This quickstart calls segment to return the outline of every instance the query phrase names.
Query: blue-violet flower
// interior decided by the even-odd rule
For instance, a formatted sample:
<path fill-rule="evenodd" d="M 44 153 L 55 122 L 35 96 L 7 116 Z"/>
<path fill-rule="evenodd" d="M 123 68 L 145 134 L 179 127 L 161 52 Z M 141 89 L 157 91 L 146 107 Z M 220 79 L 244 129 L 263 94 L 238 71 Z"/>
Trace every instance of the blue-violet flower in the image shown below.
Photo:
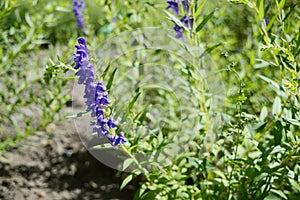
<path fill-rule="evenodd" d="M 176 38 L 180 38 L 184 40 L 185 40 L 185 37 L 183 32 L 184 32 L 183 28 L 176 24 L 174 25 L 174 29 L 176 33 Z"/>
<path fill-rule="evenodd" d="M 194 20 L 193 17 L 188 17 L 186 14 L 180 21 L 187 27 L 191 29 L 193 29 L 194 24 Z"/>
<path fill-rule="evenodd" d="M 167 0 L 167 3 L 170 5 L 166 8 L 168 9 L 171 8 L 175 13 L 178 17 L 180 13 L 179 12 L 179 0 L 173 0 L 175 1 L 169 0 Z"/>
<path fill-rule="evenodd" d="M 194 19 L 191 15 L 191 17 L 188 17 L 189 13 L 189 4 L 188 0 L 181 0 L 183 7 L 186 12 L 186 14 L 180 20 L 183 24 L 183 25 L 189 29 L 193 29 L 194 25 Z M 167 0 L 167 3 L 170 5 L 166 8 L 168 9 L 171 8 L 177 15 L 178 17 L 179 15 L 179 0 L 173 0 L 175 1 Z M 184 35 L 184 28 L 180 26 L 177 24 L 175 24 L 174 27 L 173 27 L 176 33 L 176 38 L 180 38 L 185 41 L 186 39 Z"/>
<path fill-rule="evenodd" d="M 189 13 L 189 7 L 188 0 L 182 0 L 182 3 L 186 12 Z"/>
<path fill-rule="evenodd" d="M 86 111 L 88 112 L 91 111 L 91 116 L 96 117 L 96 121 L 90 124 L 93 126 L 93 132 L 97 133 L 99 138 L 107 137 L 113 146 L 118 146 L 124 144 L 127 140 L 122 131 L 119 135 L 115 135 L 115 130 L 118 126 L 117 122 L 113 118 L 112 116 L 106 116 L 107 108 L 111 102 L 108 96 L 105 85 L 100 81 L 97 82 L 97 85 L 95 82 L 96 78 L 94 65 L 88 62 L 88 52 L 86 42 L 84 38 L 78 38 L 78 45 L 75 46 L 77 50 L 76 51 L 74 60 L 75 64 L 74 69 L 78 69 L 75 75 L 79 76 L 78 83 L 85 85 L 85 91 L 84 98 L 86 99 L 85 103 L 87 107 Z"/>
<path fill-rule="evenodd" d="M 83 12 L 86 7 L 85 1 L 83 0 L 73 0 L 73 11 L 77 19 L 78 26 L 82 29 L 84 33 L 86 33 L 85 24 L 83 13 Z"/>

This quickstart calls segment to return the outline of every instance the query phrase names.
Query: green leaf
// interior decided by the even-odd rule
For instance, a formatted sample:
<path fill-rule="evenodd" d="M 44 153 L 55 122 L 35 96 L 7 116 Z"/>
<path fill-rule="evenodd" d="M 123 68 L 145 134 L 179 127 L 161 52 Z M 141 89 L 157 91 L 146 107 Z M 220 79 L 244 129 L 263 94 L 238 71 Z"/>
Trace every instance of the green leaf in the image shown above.
<path fill-rule="evenodd" d="M 297 192 L 300 192 L 300 186 L 298 182 L 292 179 L 289 179 L 290 182 L 292 186 L 296 191 L 297 189 Z"/>
<path fill-rule="evenodd" d="M 270 31 L 270 30 L 273 26 L 274 23 L 276 19 L 276 16 L 273 16 L 270 21 L 266 29 L 266 31 Z"/>
<path fill-rule="evenodd" d="M 131 111 L 134 105 L 138 98 L 141 94 L 143 92 L 138 92 L 132 99 L 130 103 L 129 102 L 128 110 Z"/>
<path fill-rule="evenodd" d="M 25 19 L 27 23 L 30 27 L 33 27 L 34 26 L 33 22 L 32 22 L 30 17 L 28 13 L 25 14 Z"/>
<path fill-rule="evenodd" d="M 286 0 L 281 0 L 279 6 L 278 7 L 278 11 L 281 12 L 283 12 L 281 10 L 283 9 L 285 4 Z"/>
<path fill-rule="evenodd" d="M 259 119 L 262 121 L 264 121 L 268 115 L 268 111 L 267 107 L 264 106 L 261 111 Z"/>
<path fill-rule="evenodd" d="M 188 163 L 197 169 L 200 169 L 201 165 L 200 161 L 199 160 L 199 159 L 191 157 L 187 158 Z"/>
<path fill-rule="evenodd" d="M 12 163 L 11 162 L 10 160 L 4 157 L 0 154 L 0 162 L 8 164 Z"/>
<path fill-rule="evenodd" d="M 259 69 L 264 68 L 268 66 L 276 66 L 276 64 L 270 61 L 268 61 L 261 59 L 256 59 L 257 62 L 254 66 L 255 69 Z"/>
<path fill-rule="evenodd" d="M 286 149 L 282 147 L 279 145 L 278 145 L 274 147 L 270 153 L 271 154 L 281 153 L 279 152 L 284 153 Z"/>
<path fill-rule="evenodd" d="M 296 126 L 300 127 L 300 122 L 298 120 L 294 119 L 287 119 L 285 120 L 292 124 Z"/>
<path fill-rule="evenodd" d="M 140 199 L 140 198 L 144 193 L 146 191 L 147 187 L 145 187 L 141 186 L 135 193 L 134 200 L 136 200 Z"/>
<path fill-rule="evenodd" d="M 141 198 L 141 200 L 151 200 L 156 199 L 156 197 L 157 191 L 153 190 L 146 192 Z"/>
<path fill-rule="evenodd" d="M 201 13 L 203 9 L 205 4 L 206 4 L 207 1 L 201 1 L 203 2 L 199 5 L 200 6 L 196 8 L 195 15 L 194 15 L 196 20 L 198 20 L 198 18 L 199 18 Z"/>
<path fill-rule="evenodd" d="M 267 124 L 267 120 L 266 122 L 259 122 L 254 124 L 253 126 L 253 130 L 255 130 L 259 132 L 264 129 Z"/>
<path fill-rule="evenodd" d="M 149 112 L 152 107 L 152 104 L 148 104 L 147 107 L 146 105 L 142 112 L 140 116 L 139 114 L 139 119 L 138 120 L 140 125 L 143 124 L 144 121 L 148 112 Z"/>
<path fill-rule="evenodd" d="M 105 69 L 102 75 L 103 80 L 106 76 L 111 66 L 111 63 L 109 63 L 107 67 Z"/>
<path fill-rule="evenodd" d="M 167 11 L 164 11 L 168 16 L 170 20 L 174 22 L 174 23 L 183 28 L 187 31 L 188 31 L 187 27 L 175 16 Z"/>
<path fill-rule="evenodd" d="M 276 82 L 262 75 L 258 75 L 258 77 L 270 84 L 278 90 L 280 90 L 280 85 Z"/>
<path fill-rule="evenodd" d="M 76 114 L 72 115 L 66 116 L 67 119 L 74 119 L 80 117 L 85 116 L 91 112 L 82 111 L 84 112 L 80 112 Z"/>
<path fill-rule="evenodd" d="M 158 144 L 161 144 L 164 140 L 164 138 L 162 133 L 161 130 L 158 134 L 157 138 Z"/>
<path fill-rule="evenodd" d="M 131 182 L 134 177 L 134 174 L 131 174 L 125 178 L 122 183 L 120 187 L 120 191 L 121 190 L 130 182 Z"/>
<path fill-rule="evenodd" d="M 132 158 L 127 158 L 123 163 L 122 169 L 123 171 L 129 167 L 134 161 L 134 159 Z"/>
<path fill-rule="evenodd" d="M 104 143 L 106 144 L 97 145 L 90 148 L 90 150 L 102 150 L 115 148 L 109 143 Z"/>
<path fill-rule="evenodd" d="M 220 42 L 212 46 L 208 47 L 205 49 L 205 53 L 209 53 L 208 54 L 215 49 L 221 45 L 223 44 Z M 201 56 L 205 54 L 203 52 L 203 54 Z"/>
<path fill-rule="evenodd" d="M 276 121 L 275 125 L 272 131 L 272 135 L 274 135 L 274 143 L 277 145 L 279 145 L 281 142 L 283 135 L 283 127 L 280 121 Z"/>
<path fill-rule="evenodd" d="M 11 120 L 15 129 L 15 130 L 17 134 L 17 135 L 21 135 L 21 133 L 22 133 L 18 124 L 18 123 L 15 118 L 11 116 Z"/>
<path fill-rule="evenodd" d="M 258 12 L 259 16 L 259 20 L 265 19 L 264 18 L 264 0 L 260 0 L 259 9 L 259 14 Z"/>
<path fill-rule="evenodd" d="M 196 32 L 198 32 L 203 28 L 210 18 L 212 18 L 213 15 L 215 11 L 214 9 L 212 12 L 207 15 L 197 27 L 196 30 Z"/>
<path fill-rule="evenodd" d="M 113 24 L 106 24 L 108 25 L 104 25 L 100 30 L 100 33 L 105 34 L 103 35 L 107 36 L 111 33 L 113 32 L 114 28 Z"/>
<path fill-rule="evenodd" d="M 272 113 L 274 116 L 278 116 L 281 112 L 282 109 L 281 104 L 281 100 L 277 95 L 274 101 L 272 109 Z"/>
<path fill-rule="evenodd" d="M 266 152 L 264 146 L 263 147 L 262 143 L 259 143 L 257 146 L 258 149 L 264 154 Z"/>
<path fill-rule="evenodd" d="M 66 7 L 57 6 L 55 9 L 56 11 L 65 12 L 72 12 L 72 10 L 70 8 Z"/>
<path fill-rule="evenodd" d="M 283 192 L 277 189 L 271 189 L 270 192 L 275 194 L 279 196 L 276 196 L 272 194 L 269 194 L 268 196 L 263 199 L 265 200 L 281 200 L 281 198 L 286 199 L 287 199 L 287 198 Z M 282 198 L 277 197 L 280 196 Z"/>
<path fill-rule="evenodd" d="M 110 77 L 106 86 L 107 90 L 109 91 L 112 85 L 115 75 L 116 72 L 118 68 L 115 68 L 114 71 L 113 71 L 111 76 Z"/>

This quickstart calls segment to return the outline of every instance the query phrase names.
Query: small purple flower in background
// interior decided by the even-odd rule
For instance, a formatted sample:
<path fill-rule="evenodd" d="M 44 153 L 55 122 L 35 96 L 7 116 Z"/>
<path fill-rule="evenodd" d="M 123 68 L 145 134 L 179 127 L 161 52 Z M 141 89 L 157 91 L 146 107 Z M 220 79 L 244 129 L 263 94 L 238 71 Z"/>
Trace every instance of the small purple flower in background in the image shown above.
<path fill-rule="evenodd" d="M 78 26 L 82 29 L 85 34 L 86 32 L 85 23 L 84 19 L 83 12 L 86 7 L 85 1 L 83 0 L 73 0 L 73 11 L 77 19 Z"/>
<path fill-rule="evenodd" d="M 84 97 L 86 100 L 85 104 L 87 105 L 87 112 L 91 111 L 91 116 L 96 117 L 96 121 L 91 124 L 93 127 L 93 132 L 97 133 L 99 138 L 107 137 L 113 146 L 118 146 L 124 144 L 127 140 L 122 132 L 118 135 L 114 135 L 115 130 L 118 126 L 117 122 L 113 118 L 112 116 L 106 116 L 106 110 L 109 105 L 111 101 L 108 96 L 105 85 L 99 80 L 96 85 L 95 82 L 96 78 L 94 65 L 88 62 L 88 52 L 86 42 L 84 38 L 78 38 L 78 45 L 75 46 L 77 50 L 76 51 L 74 61 L 76 64 L 73 69 L 78 69 L 75 75 L 79 76 L 78 83 L 85 85 L 85 92 Z"/>
<path fill-rule="evenodd" d="M 181 0 L 181 2 L 186 13 L 180 20 L 183 24 L 183 25 L 189 29 L 193 29 L 194 25 L 194 19 L 191 15 L 191 17 L 188 17 L 189 11 L 189 5 L 188 0 Z M 171 8 L 177 15 L 178 17 L 179 15 L 179 5 L 180 1 L 178 0 L 170 1 L 172 0 L 167 0 L 167 3 L 170 5 L 166 8 L 168 9 Z M 175 24 L 174 27 L 174 29 L 176 33 L 176 38 L 180 38 L 185 41 L 186 41 L 186 39 L 184 35 L 184 28 L 180 26 L 177 24 Z"/>
<path fill-rule="evenodd" d="M 264 19 L 266 26 L 268 26 L 270 22 L 270 18 L 269 17 L 265 17 Z"/>
<path fill-rule="evenodd" d="M 175 1 L 169 0 L 167 0 L 167 3 L 170 5 L 166 8 L 168 9 L 171 8 L 175 13 L 178 17 L 179 15 L 179 0 L 173 0 Z"/>
<path fill-rule="evenodd" d="M 188 17 L 186 14 L 180 21 L 187 27 L 191 29 L 193 29 L 194 20 L 193 17 Z"/>
<path fill-rule="evenodd" d="M 176 33 L 176 38 L 183 38 L 181 39 L 185 40 L 185 37 L 183 32 L 184 32 L 183 28 L 176 24 L 175 23 L 174 29 Z"/>
<path fill-rule="evenodd" d="M 115 24 L 119 21 L 118 20 L 117 18 L 113 18 L 112 23 Z"/>
<path fill-rule="evenodd" d="M 189 8 L 188 1 L 186 0 L 182 0 L 182 3 L 186 12 L 189 13 Z"/>

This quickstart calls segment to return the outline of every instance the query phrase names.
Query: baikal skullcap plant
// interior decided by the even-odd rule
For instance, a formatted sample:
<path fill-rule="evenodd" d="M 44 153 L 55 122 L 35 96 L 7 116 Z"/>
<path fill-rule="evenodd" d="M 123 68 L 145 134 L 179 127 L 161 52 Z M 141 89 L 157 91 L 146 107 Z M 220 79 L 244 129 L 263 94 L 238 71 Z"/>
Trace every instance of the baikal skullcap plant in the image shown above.
<path fill-rule="evenodd" d="M 176 1 L 171 0 L 167 0 L 167 3 L 170 5 L 166 8 L 168 9 L 171 8 L 178 17 L 180 13 L 179 12 L 179 0 L 174 0 Z"/>
<path fill-rule="evenodd" d="M 84 0 L 73 0 L 73 11 L 77 19 L 78 26 L 81 28 L 84 33 L 86 33 L 85 21 L 84 18 L 83 11 L 85 10 L 86 6 L 86 5 Z"/>
<path fill-rule="evenodd" d="M 192 30 L 194 26 L 194 18 L 191 16 L 189 16 L 190 11 L 189 6 L 189 4 L 187 0 L 183 0 L 181 1 L 183 8 L 183 9 L 185 12 L 185 14 L 180 20 L 185 27 L 190 30 Z M 169 0 L 167 0 L 167 3 L 170 5 L 166 8 L 168 9 L 172 9 L 173 12 L 178 16 L 180 16 L 180 1 L 178 0 L 173 0 L 175 1 Z M 180 24 L 175 24 L 173 28 L 175 30 L 176 34 L 176 38 L 180 38 L 185 41 L 186 39 L 184 35 L 184 28 L 179 25 Z"/>
<path fill-rule="evenodd" d="M 122 131 L 119 135 L 115 132 L 118 127 L 118 125 L 114 118 L 108 114 L 107 109 L 110 105 L 111 101 L 108 96 L 105 85 L 103 84 L 101 80 L 96 83 L 96 75 L 94 65 L 88 62 L 88 51 L 85 38 L 78 38 L 78 44 L 74 46 L 78 49 L 76 51 L 74 60 L 75 64 L 74 69 L 77 70 L 76 75 L 79 76 L 78 83 L 85 86 L 84 97 L 86 99 L 85 103 L 87 107 L 86 111 L 91 113 L 91 117 L 96 119 L 90 124 L 93 128 L 93 132 L 97 133 L 98 137 L 101 138 L 107 137 L 111 144 L 116 147 L 124 144 L 127 140 Z"/>

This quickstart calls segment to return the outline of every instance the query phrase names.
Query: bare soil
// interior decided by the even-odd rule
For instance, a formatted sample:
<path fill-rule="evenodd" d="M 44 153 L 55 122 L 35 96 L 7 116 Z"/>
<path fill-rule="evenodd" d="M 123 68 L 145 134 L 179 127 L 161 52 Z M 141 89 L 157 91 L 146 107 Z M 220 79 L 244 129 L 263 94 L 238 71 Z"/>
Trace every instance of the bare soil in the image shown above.
<path fill-rule="evenodd" d="M 129 186 L 120 192 L 119 188 L 121 183 L 124 178 L 124 174 L 117 176 L 117 171 L 104 165 L 97 160 L 85 149 L 78 136 L 71 120 L 57 125 L 52 124 L 48 128 L 50 133 L 42 132 L 29 137 L 27 140 L 19 144 L 17 148 L 10 150 L 3 155 L 12 162 L 10 164 L 0 163 L 0 199 L 15 200 L 20 200 L 27 199 L 31 200 L 40 199 L 58 200 L 73 199 L 90 199 L 97 200 L 116 199 L 125 200 L 133 198 L 134 190 L 134 186 Z"/>

